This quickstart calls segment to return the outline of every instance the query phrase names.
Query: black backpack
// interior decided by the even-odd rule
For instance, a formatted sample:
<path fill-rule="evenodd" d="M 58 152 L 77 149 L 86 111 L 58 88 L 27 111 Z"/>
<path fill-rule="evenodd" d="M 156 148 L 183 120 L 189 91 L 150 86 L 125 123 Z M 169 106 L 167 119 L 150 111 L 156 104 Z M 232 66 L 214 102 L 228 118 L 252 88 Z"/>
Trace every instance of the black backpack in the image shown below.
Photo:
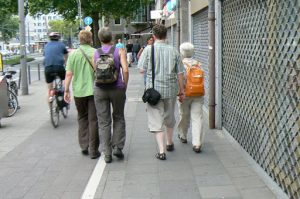
<path fill-rule="evenodd" d="M 108 53 L 104 53 L 101 48 L 98 49 L 99 57 L 96 61 L 96 69 L 95 74 L 96 78 L 95 79 L 96 83 L 106 84 L 110 84 L 116 82 L 118 78 L 118 72 L 115 66 L 114 57 L 113 55 L 115 48 L 116 47 L 112 46 Z"/>

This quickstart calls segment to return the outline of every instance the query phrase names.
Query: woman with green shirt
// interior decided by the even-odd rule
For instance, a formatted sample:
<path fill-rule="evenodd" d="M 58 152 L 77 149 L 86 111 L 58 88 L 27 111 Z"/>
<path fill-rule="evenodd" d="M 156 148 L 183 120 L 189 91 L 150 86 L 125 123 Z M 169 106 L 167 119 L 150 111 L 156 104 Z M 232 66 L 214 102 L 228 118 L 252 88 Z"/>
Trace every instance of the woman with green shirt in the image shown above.
<path fill-rule="evenodd" d="M 71 97 L 69 88 L 72 79 L 72 91 L 74 98 L 78 114 L 77 118 L 79 127 L 78 132 L 79 145 L 80 145 L 82 154 L 86 155 L 90 154 L 90 158 L 95 159 L 100 156 L 99 147 L 99 142 L 98 127 L 96 111 L 93 92 L 94 80 L 94 71 L 90 63 L 94 54 L 95 49 L 90 46 L 92 42 L 92 33 L 89 31 L 83 30 L 79 32 L 80 48 L 74 51 L 70 54 L 68 59 L 66 68 L 65 87 L 64 99 L 70 104 Z"/>

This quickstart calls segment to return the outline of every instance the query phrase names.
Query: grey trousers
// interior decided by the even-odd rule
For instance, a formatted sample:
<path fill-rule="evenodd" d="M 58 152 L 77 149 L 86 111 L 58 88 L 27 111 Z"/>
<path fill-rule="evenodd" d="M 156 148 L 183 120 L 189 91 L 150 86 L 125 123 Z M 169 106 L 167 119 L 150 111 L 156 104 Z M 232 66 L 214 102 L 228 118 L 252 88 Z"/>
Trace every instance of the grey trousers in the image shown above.
<path fill-rule="evenodd" d="M 94 96 L 88 96 L 86 97 L 74 97 L 75 103 L 77 110 L 78 114 L 77 118 L 79 127 L 78 132 L 78 138 L 81 149 L 84 150 L 89 148 L 90 154 L 92 154 L 98 152 L 99 144 L 98 124 L 97 119 L 95 104 L 94 100 Z"/>
<path fill-rule="evenodd" d="M 125 89 L 119 89 L 115 88 L 109 89 L 102 89 L 95 86 L 94 91 L 95 102 L 97 113 L 99 128 L 100 139 L 104 154 L 107 155 L 112 155 L 112 148 L 117 147 L 123 149 L 125 144 L 126 134 L 126 127 L 124 113 L 125 104 L 126 98 L 126 94 Z"/>

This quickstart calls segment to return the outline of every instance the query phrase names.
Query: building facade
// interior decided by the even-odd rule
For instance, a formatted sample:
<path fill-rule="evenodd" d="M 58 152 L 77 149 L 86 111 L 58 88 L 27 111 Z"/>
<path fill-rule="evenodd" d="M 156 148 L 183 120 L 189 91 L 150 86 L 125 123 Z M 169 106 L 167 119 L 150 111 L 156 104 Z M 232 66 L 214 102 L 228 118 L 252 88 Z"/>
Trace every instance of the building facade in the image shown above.
<path fill-rule="evenodd" d="M 217 127 L 222 129 L 237 141 L 262 170 L 289 198 L 296 199 L 300 198 L 300 80 L 300 45 L 299 41 L 300 35 L 299 29 L 300 23 L 300 0 L 294 0 L 278 1 L 258 0 L 215 0 L 215 10 L 216 18 L 215 25 L 216 35 L 215 39 L 216 43 L 215 51 L 216 55 L 216 75 L 215 79 L 216 85 L 216 113 Z M 208 98 L 209 90 L 208 81 L 209 77 L 208 60 L 209 42 L 208 27 L 208 1 L 189 0 L 188 14 L 180 16 L 180 22 L 188 21 L 189 27 L 187 32 L 185 28 L 180 31 L 182 41 L 182 35 L 186 34 L 191 42 L 195 45 L 195 58 L 200 60 L 205 71 L 206 85 L 205 108 L 208 109 Z M 177 46 L 178 42 L 176 16 L 175 19 L 167 19 L 166 24 L 168 28 L 168 36 L 170 44 Z M 161 7 L 161 2 L 157 0 L 157 5 Z M 185 6 L 179 9 L 186 9 Z M 183 0 L 179 2 L 187 2 Z"/>

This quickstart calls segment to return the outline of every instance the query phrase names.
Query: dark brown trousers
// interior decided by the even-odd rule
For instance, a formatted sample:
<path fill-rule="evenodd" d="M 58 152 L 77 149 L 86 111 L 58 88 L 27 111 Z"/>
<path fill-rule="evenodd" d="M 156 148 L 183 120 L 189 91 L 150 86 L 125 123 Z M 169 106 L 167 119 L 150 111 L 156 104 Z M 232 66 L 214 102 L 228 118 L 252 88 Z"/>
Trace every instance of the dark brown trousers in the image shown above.
<path fill-rule="evenodd" d="M 90 154 L 96 153 L 98 151 L 99 145 L 99 141 L 98 126 L 97 117 L 94 99 L 94 96 L 89 96 L 85 97 L 74 97 L 75 101 L 75 104 L 78 112 L 78 116 L 77 118 L 79 127 L 78 132 L 78 136 L 79 144 L 82 150 L 89 149 Z"/>

